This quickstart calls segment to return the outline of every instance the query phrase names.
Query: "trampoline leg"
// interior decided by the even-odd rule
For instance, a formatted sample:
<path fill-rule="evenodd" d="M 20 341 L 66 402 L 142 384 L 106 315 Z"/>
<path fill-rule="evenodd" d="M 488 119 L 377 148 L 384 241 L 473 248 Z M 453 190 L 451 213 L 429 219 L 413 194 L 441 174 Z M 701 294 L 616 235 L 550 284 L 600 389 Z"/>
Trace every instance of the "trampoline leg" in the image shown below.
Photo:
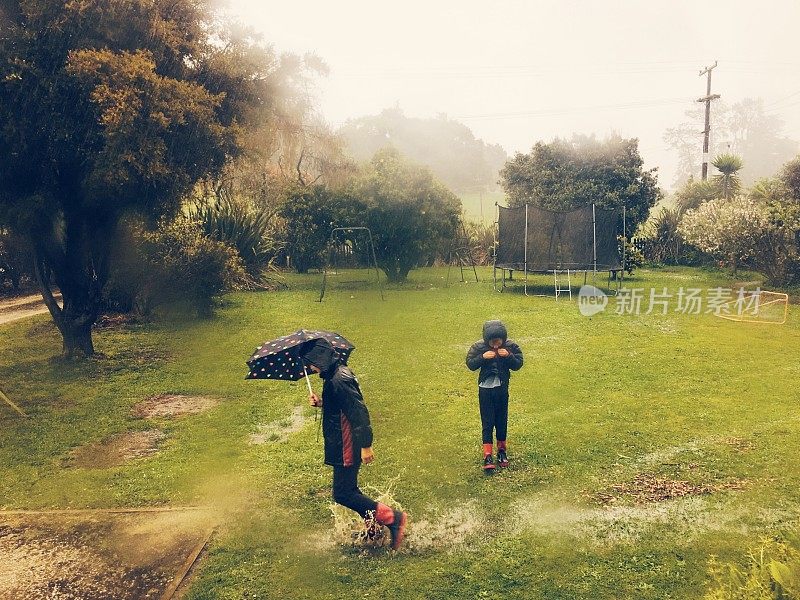
<path fill-rule="evenodd" d="M 558 275 L 557 270 L 553 270 L 554 278 L 554 285 L 555 299 L 557 302 L 559 294 Z"/>
<path fill-rule="evenodd" d="M 568 268 L 567 271 L 568 289 L 569 297 L 570 301 L 572 297 L 571 292 L 571 282 L 570 271 Z"/>

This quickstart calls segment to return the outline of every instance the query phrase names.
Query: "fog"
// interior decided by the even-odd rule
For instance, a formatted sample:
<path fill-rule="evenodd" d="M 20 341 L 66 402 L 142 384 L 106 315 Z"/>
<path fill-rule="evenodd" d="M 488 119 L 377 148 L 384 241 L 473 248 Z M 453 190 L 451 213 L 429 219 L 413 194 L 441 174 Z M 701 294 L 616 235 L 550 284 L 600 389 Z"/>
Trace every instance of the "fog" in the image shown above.
<path fill-rule="evenodd" d="M 765 112 L 783 120 L 782 135 L 800 140 L 800 62 L 795 31 L 800 25 L 800 2 L 789 0 L 761 3 L 736 0 L 696 2 L 670 0 L 584 1 L 570 0 L 477 2 L 473 0 L 389 3 L 357 1 L 265 4 L 257 0 L 229 0 L 229 10 L 258 31 L 280 51 L 317 53 L 330 66 L 330 75 L 318 82 L 317 106 L 334 128 L 348 120 L 397 106 L 409 117 L 430 117 L 443 113 L 468 125 L 475 135 L 490 144 L 500 144 L 507 152 L 528 151 L 535 142 L 580 133 L 606 135 L 611 133 L 640 138 L 640 150 L 647 167 L 659 167 L 661 185 L 668 189 L 677 174 L 679 155 L 664 142 L 665 131 L 687 121 L 685 111 L 697 109 L 697 98 L 705 95 L 706 80 L 698 72 L 718 60 L 718 67 L 713 71 L 712 88 L 729 106 L 748 98 L 763 98 Z M 697 122 L 697 176 L 700 170 L 703 122 Z"/>

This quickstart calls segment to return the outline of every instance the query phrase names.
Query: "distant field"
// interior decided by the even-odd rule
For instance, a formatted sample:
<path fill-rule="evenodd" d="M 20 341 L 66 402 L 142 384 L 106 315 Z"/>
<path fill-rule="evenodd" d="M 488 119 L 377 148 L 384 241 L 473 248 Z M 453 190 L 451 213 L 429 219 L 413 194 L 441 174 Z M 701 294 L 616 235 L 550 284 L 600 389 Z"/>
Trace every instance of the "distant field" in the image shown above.
<path fill-rule="evenodd" d="M 506 204 L 505 192 L 499 191 L 481 193 L 477 192 L 463 193 L 459 194 L 463 208 L 469 218 L 487 224 L 493 223 L 496 219 L 496 212 L 495 203 Z"/>

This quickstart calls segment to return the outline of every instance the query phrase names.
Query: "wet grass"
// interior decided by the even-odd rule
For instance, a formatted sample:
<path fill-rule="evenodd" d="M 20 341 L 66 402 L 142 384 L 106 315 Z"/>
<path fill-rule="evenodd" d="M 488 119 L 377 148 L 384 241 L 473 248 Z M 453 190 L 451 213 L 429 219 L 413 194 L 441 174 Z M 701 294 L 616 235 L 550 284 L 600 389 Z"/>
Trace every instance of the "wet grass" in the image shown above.
<path fill-rule="evenodd" d="M 414 272 L 408 285 L 387 288 L 385 302 L 368 286 L 330 284 L 324 303 L 318 303 L 319 276 L 287 276 L 288 291 L 228 295 L 216 318 L 204 321 L 166 319 L 97 333 L 97 348 L 106 356 L 83 365 L 50 360 L 60 343 L 41 317 L 0 328 L 0 388 L 32 415 L 24 421 L 0 406 L 0 504 L 8 508 L 132 506 L 167 504 L 214 504 L 225 521 L 190 592 L 189 598 L 697 598 L 704 592 L 709 555 L 742 562 L 750 541 L 800 517 L 799 365 L 800 317 L 794 308 L 784 326 L 733 323 L 708 315 L 616 315 L 612 307 L 590 319 L 580 315 L 575 302 L 526 297 L 515 287 L 502 294 L 491 291 L 490 270 L 480 270 L 483 282 L 445 286 L 446 268 Z M 358 376 L 372 414 L 377 462 L 362 473 L 362 484 L 391 493 L 409 511 L 421 542 L 397 554 L 360 552 L 336 544 L 329 505 L 330 471 L 323 464 L 313 416 L 295 433 L 256 444 L 248 443 L 261 426 L 283 422 L 306 400 L 305 383 L 244 381 L 246 357 L 259 342 L 304 327 L 339 330 L 358 346 L 349 362 Z M 479 468 L 480 431 L 475 376 L 463 366 L 466 351 L 488 318 L 502 318 L 525 352 L 526 364 L 512 380 L 509 443 L 513 467 L 487 479 Z M 137 401 L 163 393 L 210 396 L 222 402 L 204 413 L 157 422 L 166 435 L 156 455 L 107 469 L 63 468 L 63 460 L 76 447 L 153 425 L 130 413 Z M 645 288 L 731 287 L 735 282 L 722 273 L 688 269 L 641 270 L 628 285 Z M 596 497 L 642 480 L 640 475 L 714 491 L 648 503 L 623 493 L 608 507 Z M 747 482 L 728 490 L 725 482 Z"/>

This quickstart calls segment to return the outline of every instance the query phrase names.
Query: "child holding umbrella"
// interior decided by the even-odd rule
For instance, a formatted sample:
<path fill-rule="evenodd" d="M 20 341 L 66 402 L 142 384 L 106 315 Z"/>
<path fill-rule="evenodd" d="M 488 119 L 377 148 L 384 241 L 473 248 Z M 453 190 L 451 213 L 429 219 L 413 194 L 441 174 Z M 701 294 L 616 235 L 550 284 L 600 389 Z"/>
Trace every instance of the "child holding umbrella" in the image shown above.
<path fill-rule="evenodd" d="M 322 399 L 310 391 L 309 399 L 312 406 L 322 407 L 322 425 L 324 441 L 324 462 L 333 467 L 333 497 L 335 502 L 353 510 L 367 520 L 372 513 L 377 522 L 388 527 L 391 535 L 391 547 L 396 550 L 402 544 L 407 520 L 407 513 L 395 510 L 364 495 L 358 487 L 358 475 L 361 463 L 368 464 L 374 460 L 372 445 L 373 437 L 368 410 L 364 402 L 357 379 L 349 368 L 340 362 L 339 358 L 331 343 L 324 339 L 317 339 L 304 345 L 300 353 L 301 358 L 311 371 L 318 373 L 323 380 Z"/>

